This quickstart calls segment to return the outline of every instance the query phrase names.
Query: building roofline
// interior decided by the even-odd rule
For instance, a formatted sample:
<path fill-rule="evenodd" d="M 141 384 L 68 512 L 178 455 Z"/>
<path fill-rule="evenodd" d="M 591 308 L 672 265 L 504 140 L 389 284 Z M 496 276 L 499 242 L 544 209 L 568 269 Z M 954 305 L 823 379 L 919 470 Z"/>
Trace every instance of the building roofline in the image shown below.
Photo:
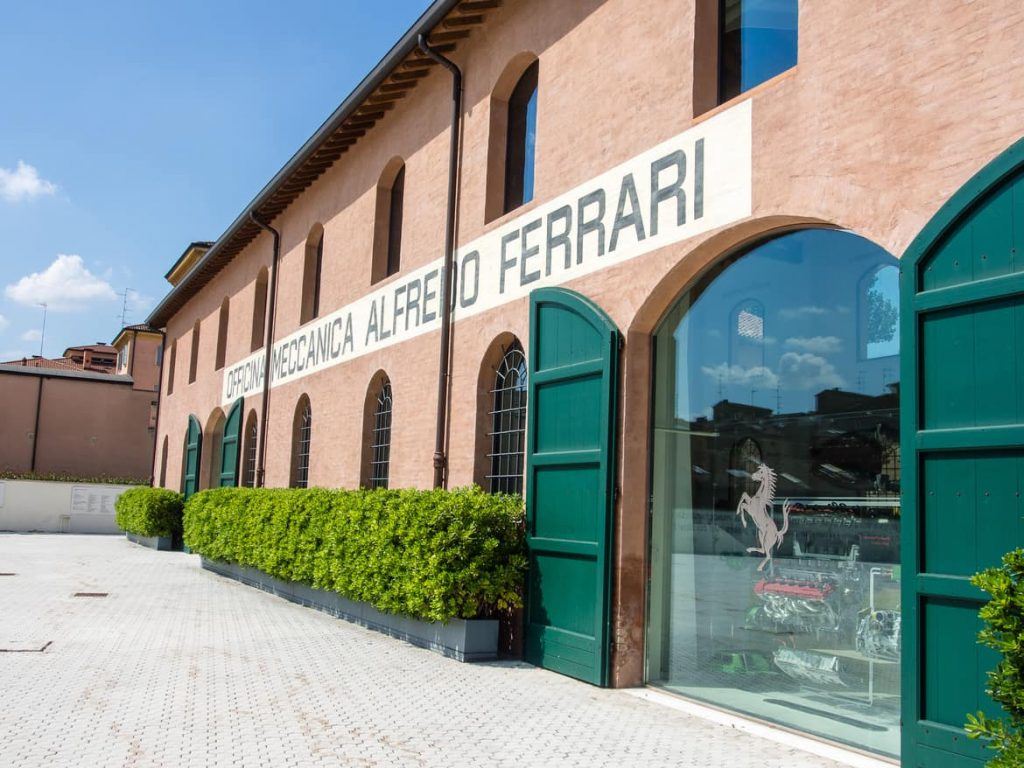
<path fill-rule="evenodd" d="M 162 337 L 162 332 L 145 324 L 128 325 L 120 329 L 111 342 L 111 346 L 117 347 L 118 342 L 127 334 L 132 333 L 150 335 Z"/>
<path fill-rule="evenodd" d="M 418 35 L 428 35 L 454 10 L 459 9 L 463 14 L 448 20 L 444 28 L 431 36 L 430 43 L 442 51 L 455 49 L 454 41 L 469 36 L 466 28 L 482 23 L 482 13 L 502 5 L 502 0 L 435 0 L 341 104 L 245 207 L 228 228 L 170 292 L 160 301 L 147 318 L 147 324 L 157 328 L 165 326 L 168 319 L 217 272 L 260 233 L 250 219 L 250 212 L 256 212 L 270 222 L 324 171 L 379 118 L 366 117 L 360 122 L 361 128 L 345 137 L 337 134 L 366 101 L 418 47 Z M 322 158 L 313 168 L 306 168 L 302 178 L 294 178 L 315 155 Z M 417 60 L 416 67 L 426 69 L 435 64 L 429 59 Z M 403 79 L 404 87 L 413 88 L 418 78 Z M 325 151 L 325 146 L 334 138 L 334 146 Z M 406 92 L 393 93 L 396 100 Z"/>
<path fill-rule="evenodd" d="M 208 249 L 214 245 L 214 241 L 193 241 L 186 246 L 179 257 L 174 262 L 164 276 L 168 280 L 192 251 L 197 248 L 204 248 Z"/>
<path fill-rule="evenodd" d="M 130 385 L 135 382 L 132 376 L 79 370 L 73 370 L 27 366 L 16 364 L 0 364 L 0 374 L 10 373 L 18 375 L 37 376 L 47 378 L 65 378 L 95 381 L 123 385 Z"/>

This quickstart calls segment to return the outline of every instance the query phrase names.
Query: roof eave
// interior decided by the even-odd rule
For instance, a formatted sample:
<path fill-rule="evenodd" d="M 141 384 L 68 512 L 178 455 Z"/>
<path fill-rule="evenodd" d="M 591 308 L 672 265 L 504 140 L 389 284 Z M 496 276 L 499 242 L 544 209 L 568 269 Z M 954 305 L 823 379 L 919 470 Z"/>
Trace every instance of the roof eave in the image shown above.
<path fill-rule="evenodd" d="M 391 73 L 393 69 L 418 47 L 418 35 L 427 33 L 443 19 L 462 0 L 435 0 L 414 24 L 316 131 L 248 204 L 227 229 L 168 294 L 160 301 L 147 318 L 146 323 L 155 328 L 163 328 L 173 312 L 168 311 L 179 295 L 191 287 L 191 283 L 220 253 L 231 239 L 249 220 L 250 212 L 259 210 L 291 175 L 318 150 Z"/>

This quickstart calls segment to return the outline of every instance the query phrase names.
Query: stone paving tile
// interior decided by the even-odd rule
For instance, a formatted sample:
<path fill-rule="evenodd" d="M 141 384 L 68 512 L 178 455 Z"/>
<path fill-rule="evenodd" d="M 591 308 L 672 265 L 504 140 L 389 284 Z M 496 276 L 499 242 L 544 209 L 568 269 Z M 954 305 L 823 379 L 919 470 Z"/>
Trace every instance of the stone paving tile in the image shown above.
<path fill-rule="evenodd" d="M 0 570 L 18 574 L 0 579 L 0 642 L 53 642 L 44 653 L 0 653 L 0 766 L 15 768 L 139 768 L 407 766 L 583 767 L 628 766 L 687 768 L 838 768 L 838 764 L 612 690 L 603 690 L 520 663 L 462 664 L 202 571 L 195 555 L 153 552 L 116 537 L 0 535 Z M 75 591 L 110 592 L 107 598 L 73 598 Z"/>

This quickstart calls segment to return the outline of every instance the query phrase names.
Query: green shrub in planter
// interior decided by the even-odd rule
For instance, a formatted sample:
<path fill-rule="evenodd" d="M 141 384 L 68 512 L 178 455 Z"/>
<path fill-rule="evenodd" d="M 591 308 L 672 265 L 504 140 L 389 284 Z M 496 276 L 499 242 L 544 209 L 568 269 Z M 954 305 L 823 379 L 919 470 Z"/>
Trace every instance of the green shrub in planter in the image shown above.
<path fill-rule="evenodd" d="M 987 764 L 992 768 L 1018 768 L 1024 764 L 1024 550 L 1019 549 L 1004 556 L 1002 567 L 989 569 L 972 577 L 972 583 L 989 594 L 992 599 L 981 609 L 980 615 L 987 625 L 979 635 L 979 642 L 999 652 L 1002 658 L 995 669 L 988 674 L 987 693 L 1004 708 L 1007 716 L 1001 719 L 990 718 L 981 712 L 968 716 L 967 730 L 970 737 L 984 739 L 997 755 Z"/>
<path fill-rule="evenodd" d="M 206 558 L 252 567 L 283 580 L 300 582 L 373 605 L 381 611 L 431 621 L 446 621 L 453 618 L 472 618 L 521 605 L 521 586 L 526 567 L 522 501 L 518 496 L 493 495 L 476 488 L 451 490 L 359 490 L 217 488 L 193 495 L 185 506 L 185 544 Z"/>
<path fill-rule="evenodd" d="M 162 488 L 140 487 L 127 490 L 119 496 L 115 502 L 116 522 L 119 527 L 127 532 L 146 537 L 173 537 L 182 533 L 183 499 L 182 494 Z"/>

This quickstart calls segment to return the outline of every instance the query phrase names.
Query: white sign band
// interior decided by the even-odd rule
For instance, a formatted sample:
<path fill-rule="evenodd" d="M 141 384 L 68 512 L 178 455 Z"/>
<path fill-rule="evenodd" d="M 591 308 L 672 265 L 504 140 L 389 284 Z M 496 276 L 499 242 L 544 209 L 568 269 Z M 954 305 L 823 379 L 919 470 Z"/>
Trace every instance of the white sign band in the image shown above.
<path fill-rule="evenodd" d="M 749 99 L 499 227 L 457 250 L 454 322 L 525 296 L 536 287 L 558 285 L 751 215 L 752 162 L 752 108 Z M 438 328 L 443 257 L 415 270 L 275 342 L 271 362 L 271 387 L 281 385 Z M 261 350 L 224 370 L 222 403 L 263 391 L 264 354 Z"/>

